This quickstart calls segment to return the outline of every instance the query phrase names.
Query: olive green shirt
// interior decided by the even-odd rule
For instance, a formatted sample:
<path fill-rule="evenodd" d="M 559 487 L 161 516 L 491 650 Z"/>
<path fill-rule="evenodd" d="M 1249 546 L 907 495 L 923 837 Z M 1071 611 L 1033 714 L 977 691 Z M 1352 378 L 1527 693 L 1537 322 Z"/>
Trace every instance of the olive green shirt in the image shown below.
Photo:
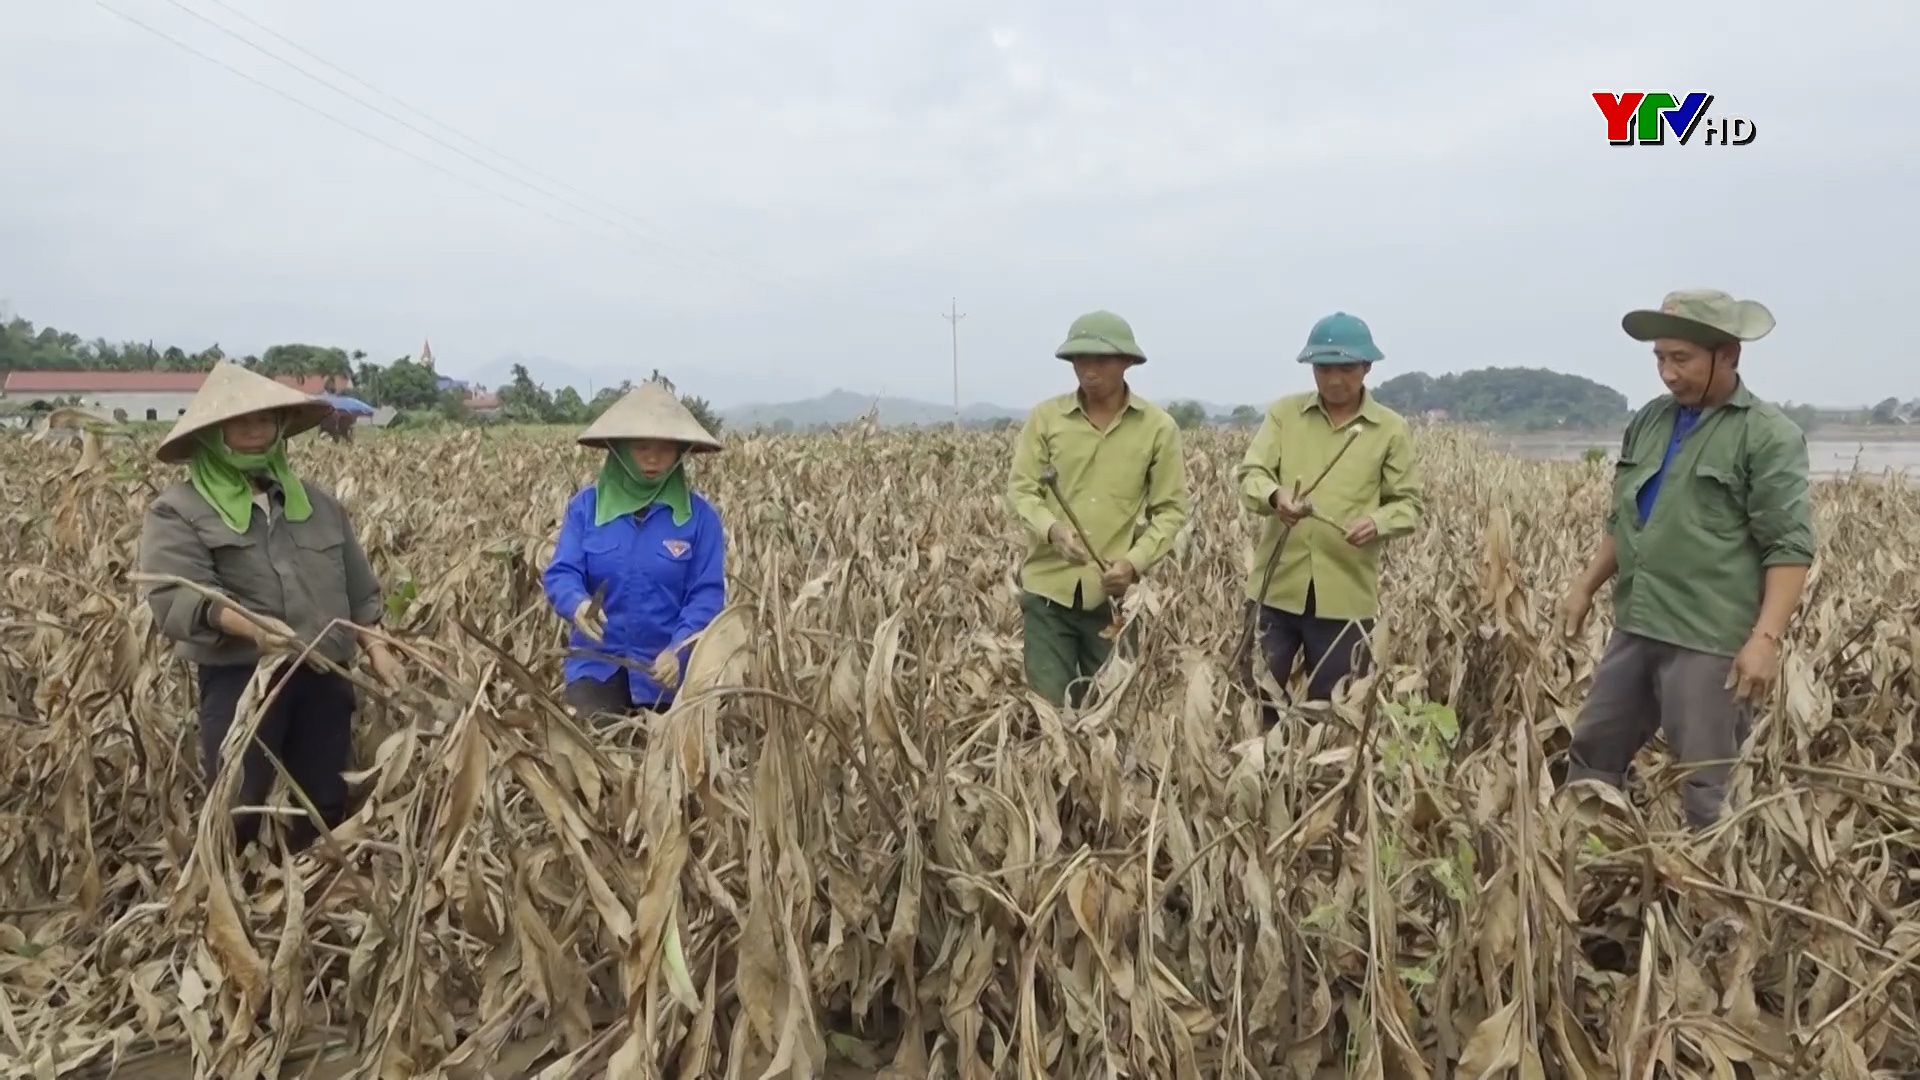
<path fill-rule="evenodd" d="M 341 503 L 316 483 L 302 481 L 313 510 L 305 522 L 286 519 L 277 488 L 256 501 L 246 533 L 234 533 L 190 483 L 176 483 L 155 499 L 146 513 L 139 545 L 139 566 L 144 573 L 180 578 L 222 593 L 247 610 L 281 619 L 307 644 L 319 640 L 315 651 L 342 665 L 352 662 L 357 642 L 353 628 L 337 626 L 320 637 L 334 619 L 365 626 L 377 626 L 383 610 L 379 584 Z M 193 664 L 252 664 L 259 655 L 252 643 L 222 633 L 212 618 L 208 601 L 198 593 L 170 584 L 152 587 L 146 598 L 160 633 L 176 643 L 176 653 Z"/>
<path fill-rule="evenodd" d="M 1269 408 L 1234 476 L 1244 507 L 1267 518 L 1256 543 L 1245 595 L 1268 607 L 1294 614 L 1304 613 L 1309 584 L 1313 589 L 1316 617 L 1350 620 L 1373 618 L 1378 614 L 1379 559 L 1384 542 L 1413 532 L 1423 511 L 1422 488 L 1407 421 L 1368 393 L 1355 415 L 1336 427 L 1321 406 L 1317 392 L 1279 398 Z M 1354 442 L 1307 497 L 1316 511 L 1338 525 L 1310 517 L 1291 528 L 1263 595 L 1261 588 L 1284 527 L 1273 511 L 1270 497 L 1284 486 L 1289 493 L 1314 483 L 1354 430 Z M 1357 548 L 1345 539 L 1344 529 L 1361 518 L 1372 517 L 1378 538 Z"/>
<path fill-rule="evenodd" d="M 1032 409 L 1017 439 L 1007 491 L 1008 504 L 1029 535 L 1029 547 L 1020 577 L 1024 590 L 1064 605 L 1080 607 L 1091 610 L 1106 602 L 1098 568 L 1092 561 L 1075 566 L 1047 539 L 1054 524 L 1073 526 L 1040 478 L 1048 464 L 1057 471 L 1060 492 L 1085 530 L 1090 549 L 1108 562 L 1124 557 L 1144 576 L 1160 561 L 1189 517 L 1190 507 L 1178 424 L 1164 410 L 1130 391 L 1125 406 L 1103 432 L 1088 419 L 1077 392 L 1044 401 Z"/>
<path fill-rule="evenodd" d="M 1812 564 L 1815 544 L 1809 500 L 1809 458 L 1804 433 L 1780 409 L 1757 398 L 1742 383 L 1725 405 L 1705 409 L 1666 469 L 1646 524 L 1639 523 L 1638 491 L 1661 470 L 1679 406 L 1669 394 L 1638 409 L 1624 433 L 1607 520 L 1619 563 L 1613 598 L 1616 628 L 1666 643 L 1723 656 L 1734 656 L 1750 636 L 1760 611 L 1765 567 Z"/>

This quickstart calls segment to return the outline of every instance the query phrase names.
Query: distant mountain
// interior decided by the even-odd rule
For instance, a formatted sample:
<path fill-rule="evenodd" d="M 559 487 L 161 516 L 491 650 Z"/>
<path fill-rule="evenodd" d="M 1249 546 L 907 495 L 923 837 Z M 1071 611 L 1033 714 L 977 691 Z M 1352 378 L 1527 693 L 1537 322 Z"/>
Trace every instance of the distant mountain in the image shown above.
<path fill-rule="evenodd" d="M 953 406 L 895 397 L 867 395 L 836 389 L 824 395 L 795 402 L 744 405 L 720 411 L 726 427 L 733 430 L 750 430 L 756 427 L 789 426 L 800 429 L 823 425 L 835 425 L 857 420 L 877 405 L 880 424 L 885 427 L 923 426 L 952 422 Z M 987 423 L 1002 419 L 1020 420 L 1026 413 L 990 404 L 979 403 L 962 406 L 962 423 Z"/>

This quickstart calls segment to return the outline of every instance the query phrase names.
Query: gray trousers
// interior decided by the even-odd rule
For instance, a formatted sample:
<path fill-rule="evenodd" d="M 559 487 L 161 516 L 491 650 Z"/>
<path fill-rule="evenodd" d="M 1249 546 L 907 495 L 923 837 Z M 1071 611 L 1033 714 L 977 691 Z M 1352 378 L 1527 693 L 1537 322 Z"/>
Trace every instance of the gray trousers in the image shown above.
<path fill-rule="evenodd" d="M 1591 691 L 1575 722 L 1567 781 L 1598 780 L 1622 788 L 1632 759 L 1657 731 L 1664 733 L 1671 756 L 1683 766 L 1709 761 L 1728 761 L 1737 757 L 1751 729 L 1751 714 L 1726 685 L 1733 659 L 1677 646 L 1615 630 L 1595 671 Z M 1724 808 L 1731 764 L 1692 768 L 1681 782 L 1683 812 L 1690 826 L 1703 829 L 1718 820 Z"/>

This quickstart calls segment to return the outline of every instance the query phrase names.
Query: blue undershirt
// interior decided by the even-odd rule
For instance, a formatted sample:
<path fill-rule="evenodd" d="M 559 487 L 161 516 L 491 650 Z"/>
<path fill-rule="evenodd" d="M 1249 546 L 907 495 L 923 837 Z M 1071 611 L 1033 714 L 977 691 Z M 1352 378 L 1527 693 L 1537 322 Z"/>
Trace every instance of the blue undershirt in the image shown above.
<path fill-rule="evenodd" d="M 1662 484 L 1665 472 L 1672 462 L 1684 438 L 1693 428 L 1701 416 L 1700 408 L 1680 407 L 1675 416 L 1673 431 L 1660 468 L 1647 481 L 1637 493 L 1636 498 L 1639 521 L 1643 526 L 1648 519 Z"/>

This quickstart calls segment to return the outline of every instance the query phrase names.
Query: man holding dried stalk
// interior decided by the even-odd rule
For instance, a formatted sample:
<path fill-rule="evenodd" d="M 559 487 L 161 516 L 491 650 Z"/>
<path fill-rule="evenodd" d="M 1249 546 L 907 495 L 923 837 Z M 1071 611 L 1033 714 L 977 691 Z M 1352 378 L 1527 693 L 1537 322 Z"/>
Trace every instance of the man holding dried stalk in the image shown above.
<path fill-rule="evenodd" d="M 327 491 L 294 475 L 286 456 L 286 440 L 322 423 L 331 406 L 236 365 L 223 363 L 216 367 L 156 451 L 161 462 L 187 464 L 188 478 L 160 493 L 146 512 L 138 558 L 144 575 L 174 579 L 153 586 L 146 597 L 157 627 L 196 668 L 203 767 L 211 788 L 239 702 L 262 656 L 306 650 L 345 669 L 362 646 L 375 676 L 388 685 L 397 683 L 399 666 L 388 646 L 368 631 L 383 615 L 380 587 L 343 506 Z M 273 678 L 272 701 L 243 754 L 236 806 L 262 805 L 277 774 L 262 748 L 276 756 L 330 829 L 343 821 L 349 798 L 343 774 L 351 765 L 355 691 L 346 677 L 312 663 L 284 663 Z M 318 836 L 312 820 L 302 815 L 290 829 L 289 846 L 298 851 Z M 258 833 L 259 817 L 245 814 L 234 825 L 242 847 Z"/>
<path fill-rule="evenodd" d="M 1668 293 L 1659 310 L 1634 310 L 1623 317 L 1623 330 L 1636 341 L 1651 342 L 1660 375 L 1670 392 L 1640 408 L 1627 426 L 1615 472 L 1605 538 L 1563 605 L 1562 626 L 1571 635 L 1583 626 L 1598 588 L 1617 575 L 1613 593 L 1615 626 L 1572 734 L 1568 781 L 1595 780 L 1621 787 L 1632 760 L 1657 731 L 1664 731 L 1672 755 L 1690 769 L 1681 784 L 1684 816 L 1696 829 L 1716 822 L 1723 810 L 1731 767 L 1750 731 L 1750 708 L 1766 700 L 1778 674 L 1783 636 L 1800 600 L 1815 547 L 1809 500 L 1809 460 L 1804 434 L 1780 409 L 1753 396 L 1739 375 L 1742 344 L 1768 335 L 1775 323 L 1766 306 L 1716 290 L 1694 289 Z"/>
<path fill-rule="evenodd" d="M 690 489 L 684 463 L 689 452 L 717 452 L 723 447 L 665 385 L 649 381 L 620 398 L 576 440 L 606 452 L 596 482 L 575 495 L 567 507 L 552 560 L 542 576 L 549 602 L 573 627 L 564 668 L 567 701 L 581 715 L 619 717 L 641 708 L 664 711 L 675 697 L 691 636 L 705 629 L 725 605 L 725 532 L 713 505 Z"/>
<path fill-rule="evenodd" d="M 1363 319 L 1337 312 L 1316 322 L 1296 360 L 1311 365 L 1317 390 L 1281 398 L 1270 406 L 1235 475 L 1244 507 L 1268 518 L 1257 543 L 1247 589 L 1248 618 L 1257 633 L 1263 661 L 1284 693 L 1296 660 L 1305 655 L 1308 700 L 1329 701 L 1340 680 L 1366 672 L 1370 661 L 1367 644 L 1378 610 L 1379 561 L 1382 542 L 1413 532 L 1424 506 L 1408 423 L 1366 391 L 1364 383 L 1373 363 L 1385 359 Z M 1277 709 L 1267 704 L 1262 715 L 1269 725 L 1277 721 Z"/>
<path fill-rule="evenodd" d="M 1111 312 L 1095 311 L 1076 319 L 1055 356 L 1072 364 L 1079 389 L 1034 406 L 1017 439 L 1008 485 L 1009 506 L 1030 536 L 1021 576 L 1025 670 L 1030 685 L 1054 705 L 1083 702 L 1087 683 L 1108 659 L 1119 622 L 1118 600 L 1165 555 L 1190 513 L 1179 429 L 1169 413 L 1131 391 L 1126 372 L 1147 360 L 1127 322 Z"/>

